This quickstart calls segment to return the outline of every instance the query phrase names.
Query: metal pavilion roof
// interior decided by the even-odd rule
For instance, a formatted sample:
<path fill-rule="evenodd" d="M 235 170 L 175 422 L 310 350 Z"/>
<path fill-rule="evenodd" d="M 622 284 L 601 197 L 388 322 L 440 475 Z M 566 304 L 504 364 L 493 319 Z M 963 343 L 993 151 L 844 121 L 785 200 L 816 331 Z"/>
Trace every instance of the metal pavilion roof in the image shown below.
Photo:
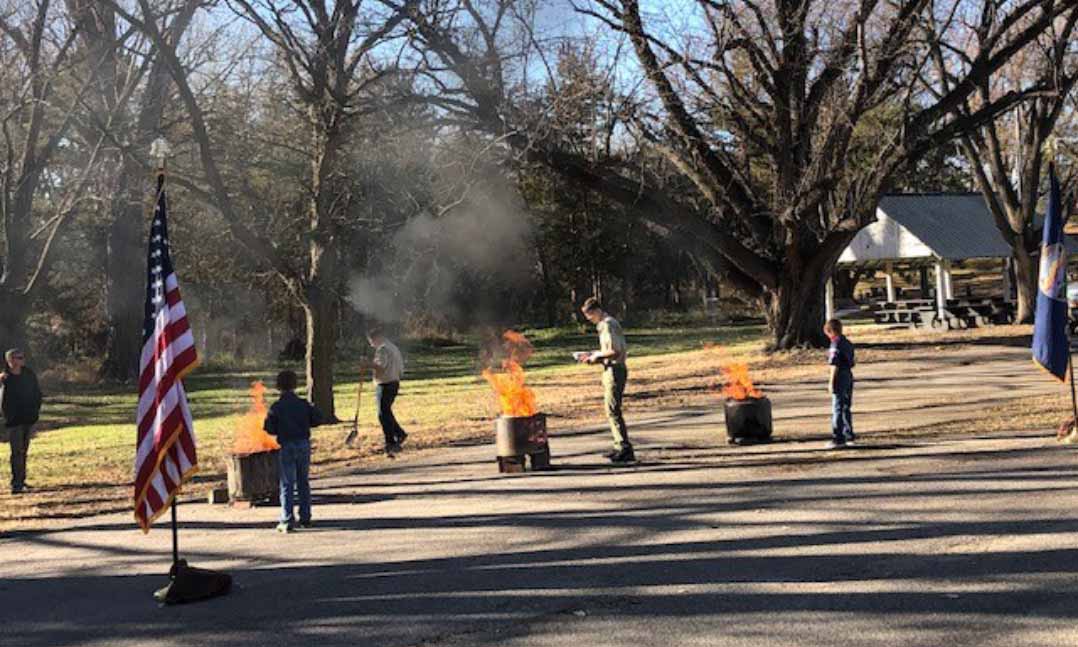
<path fill-rule="evenodd" d="M 1009 247 L 996 228 L 993 218 L 980 193 L 937 193 L 933 194 L 899 194 L 883 196 L 877 210 L 877 221 L 861 230 L 840 257 L 839 264 L 874 264 L 881 261 L 901 261 L 939 259 L 954 260 L 981 258 L 1007 258 L 1010 254 Z"/>

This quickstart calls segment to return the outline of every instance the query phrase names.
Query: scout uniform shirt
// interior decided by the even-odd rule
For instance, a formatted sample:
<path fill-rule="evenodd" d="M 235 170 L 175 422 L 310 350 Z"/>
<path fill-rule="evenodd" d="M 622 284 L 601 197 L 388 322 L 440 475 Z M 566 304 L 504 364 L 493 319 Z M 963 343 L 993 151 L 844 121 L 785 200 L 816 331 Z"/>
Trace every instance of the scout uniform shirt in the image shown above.
<path fill-rule="evenodd" d="M 832 338 L 828 353 L 828 364 L 837 368 L 835 390 L 844 392 L 853 388 L 853 375 L 852 370 L 855 365 L 855 352 L 853 344 L 843 335 Z"/>
<path fill-rule="evenodd" d="M 611 351 L 615 353 L 613 357 L 603 358 L 604 366 L 624 365 L 627 358 L 627 346 L 624 334 L 619 322 L 611 316 L 608 315 L 596 325 L 600 339 L 600 350 L 604 353 Z"/>
<path fill-rule="evenodd" d="M 373 362 L 374 370 L 374 383 L 379 384 L 388 384 L 400 381 L 404 371 L 404 362 L 401 352 L 398 347 L 386 339 L 382 344 L 375 349 Z"/>

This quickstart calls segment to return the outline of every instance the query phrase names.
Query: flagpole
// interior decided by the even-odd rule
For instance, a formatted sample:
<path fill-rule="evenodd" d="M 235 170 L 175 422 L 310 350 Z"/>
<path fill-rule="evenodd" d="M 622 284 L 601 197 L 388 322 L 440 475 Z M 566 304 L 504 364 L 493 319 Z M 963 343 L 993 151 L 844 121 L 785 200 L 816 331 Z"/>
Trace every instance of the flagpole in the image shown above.
<path fill-rule="evenodd" d="M 155 204 L 159 201 L 164 187 L 166 172 L 167 157 L 170 152 L 170 146 L 165 138 L 160 138 L 152 143 L 151 150 L 151 155 L 157 158 L 156 199 Z M 171 509 L 172 565 L 170 572 L 170 577 L 175 578 L 179 568 L 178 531 L 177 507 L 178 503 L 179 488 L 172 498 Z"/>
<path fill-rule="evenodd" d="M 173 559 L 173 565 L 170 574 L 173 578 L 178 570 L 179 561 L 178 544 L 178 526 L 177 517 L 178 493 L 173 498 L 171 508 L 172 551 Z"/>
<path fill-rule="evenodd" d="M 169 584 L 153 593 L 155 600 L 164 604 L 173 604 L 201 600 L 225 594 L 231 589 L 232 577 L 227 573 L 192 567 L 179 556 L 178 531 L 178 499 L 183 481 L 182 475 L 172 494 L 170 506 L 172 545 L 172 566 L 169 573 Z M 170 152 L 170 146 L 165 138 L 159 138 L 152 143 L 150 155 L 157 160 L 157 164 L 155 212 L 160 209 L 159 218 L 160 234 L 151 238 L 151 251 L 155 240 L 158 246 L 157 255 L 168 254 L 166 203 L 164 197 L 167 158 Z M 168 277 L 162 275 L 162 267 L 157 267 L 157 282 L 154 294 L 158 307 L 171 307 L 163 304 L 160 300 L 164 295 L 164 282 Z M 184 397 L 181 393 L 179 406 L 184 405 Z M 192 457 L 192 468 L 195 462 Z"/>

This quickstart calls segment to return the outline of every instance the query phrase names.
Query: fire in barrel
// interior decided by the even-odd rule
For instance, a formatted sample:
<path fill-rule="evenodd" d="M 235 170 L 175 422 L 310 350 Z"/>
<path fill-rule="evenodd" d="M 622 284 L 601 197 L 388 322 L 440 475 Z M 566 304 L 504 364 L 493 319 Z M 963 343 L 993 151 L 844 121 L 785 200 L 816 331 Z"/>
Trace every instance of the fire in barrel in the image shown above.
<path fill-rule="evenodd" d="M 506 331 L 502 338 L 503 357 L 500 372 L 488 367 L 482 373 L 497 395 L 502 413 L 494 422 L 499 472 L 523 472 L 527 461 L 533 470 L 550 469 L 550 457 L 545 415 L 537 411 L 535 392 L 526 384 L 524 364 L 533 352 L 533 347 L 522 334 L 512 331 Z"/>
<path fill-rule="evenodd" d="M 754 384 L 749 372 L 747 364 L 735 363 L 721 368 L 724 382 L 722 393 L 725 399 L 724 406 L 724 415 L 728 442 L 735 444 L 749 444 L 769 441 L 772 433 L 772 415 L 771 402 Z"/>
<path fill-rule="evenodd" d="M 250 407 L 238 423 L 227 466 L 229 500 L 234 504 L 252 505 L 259 501 L 272 500 L 278 496 L 278 451 L 280 446 L 275 439 L 263 430 L 263 424 L 266 417 L 265 386 L 260 380 L 251 384 L 250 392 L 251 400 Z"/>

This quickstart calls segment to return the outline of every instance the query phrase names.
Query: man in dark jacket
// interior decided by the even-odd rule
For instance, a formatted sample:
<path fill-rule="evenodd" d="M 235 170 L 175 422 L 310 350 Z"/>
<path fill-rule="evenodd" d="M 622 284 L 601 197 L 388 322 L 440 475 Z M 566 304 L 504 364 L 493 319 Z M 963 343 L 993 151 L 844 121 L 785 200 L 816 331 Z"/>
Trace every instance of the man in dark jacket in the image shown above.
<path fill-rule="evenodd" d="M 6 370 L 0 374 L 0 408 L 3 414 L 11 448 L 11 494 L 20 494 L 28 489 L 25 482 L 27 457 L 33 425 L 37 423 L 42 402 L 42 395 L 37 378 L 33 371 L 25 365 L 25 355 L 20 349 L 10 349 L 5 354 Z"/>

